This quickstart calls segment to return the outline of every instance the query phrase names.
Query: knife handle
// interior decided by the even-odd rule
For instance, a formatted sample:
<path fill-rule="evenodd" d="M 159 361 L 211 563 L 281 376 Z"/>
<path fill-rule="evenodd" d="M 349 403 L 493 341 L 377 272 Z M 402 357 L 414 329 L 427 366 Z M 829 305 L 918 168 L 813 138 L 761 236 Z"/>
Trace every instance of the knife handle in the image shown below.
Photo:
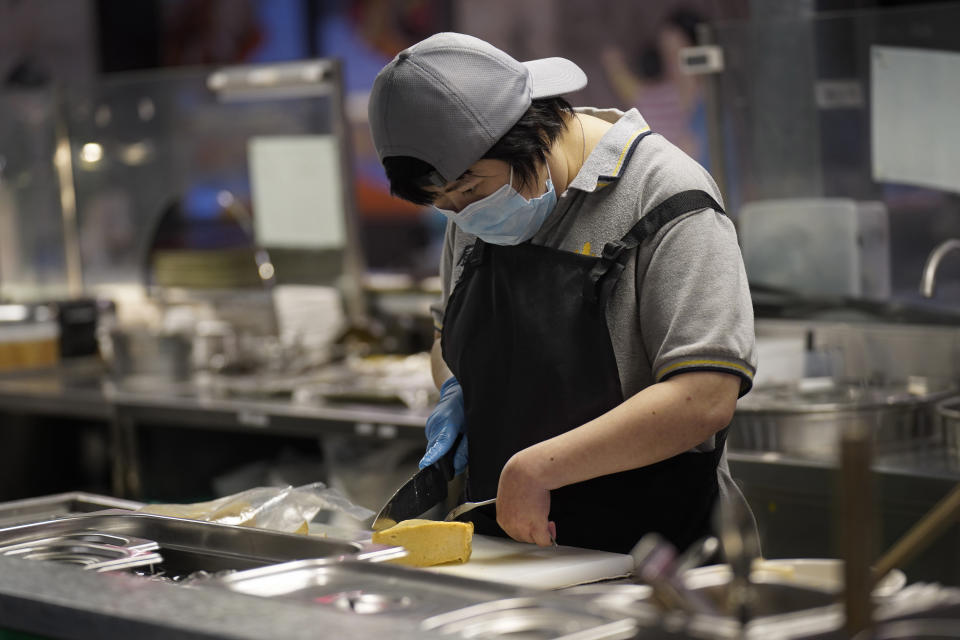
<path fill-rule="evenodd" d="M 447 481 L 450 481 L 455 475 L 454 459 L 459 445 L 464 436 L 464 432 L 462 428 L 457 435 L 451 447 L 438 461 L 434 463 L 443 474 Z"/>

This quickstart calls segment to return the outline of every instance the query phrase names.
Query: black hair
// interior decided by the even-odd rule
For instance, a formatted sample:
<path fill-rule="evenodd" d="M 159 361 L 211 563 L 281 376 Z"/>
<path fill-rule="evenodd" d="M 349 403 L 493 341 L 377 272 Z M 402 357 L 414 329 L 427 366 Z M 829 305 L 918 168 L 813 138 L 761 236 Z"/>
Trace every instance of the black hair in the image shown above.
<path fill-rule="evenodd" d="M 680 32 L 687 41 L 689 46 L 694 46 L 698 43 L 697 30 L 697 25 L 704 21 L 697 12 L 684 8 L 678 8 L 665 17 L 660 28 L 671 28 Z M 641 77 L 648 80 L 658 81 L 664 78 L 664 61 L 657 44 L 649 44 L 642 49 L 636 57 L 634 63 Z"/>
<path fill-rule="evenodd" d="M 516 179 L 515 186 L 519 190 L 536 179 L 537 163 L 545 163 L 547 153 L 566 127 L 565 116 L 574 114 L 572 106 L 562 96 L 533 100 L 530 106 L 517 123 L 508 130 L 481 158 L 505 161 L 511 166 Z M 390 185 L 390 190 L 393 195 L 414 203 L 426 205 L 432 204 L 436 196 L 422 187 L 423 178 L 435 170 L 430 164 L 417 158 L 406 156 L 385 157 L 383 163 Z"/>
<path fill-rule="evenodd" d="M 645 47 L 641 52 L 637 62 L 640 74 L 643 78 L 651 80 L 661 80 L 664 74 L 663 65 L 663 58 L 657 47 L 651 45 Z"/>
<path fill-rule="evenodd" d="M 666 24 L 682 32 L 685 36 L 691 46 L 698 42 L 697 31 L 697 25 L 705 20 L 696 12 L 690 9 L 684 8 L 678 8 L 671 12 L 666 19 Z"/>

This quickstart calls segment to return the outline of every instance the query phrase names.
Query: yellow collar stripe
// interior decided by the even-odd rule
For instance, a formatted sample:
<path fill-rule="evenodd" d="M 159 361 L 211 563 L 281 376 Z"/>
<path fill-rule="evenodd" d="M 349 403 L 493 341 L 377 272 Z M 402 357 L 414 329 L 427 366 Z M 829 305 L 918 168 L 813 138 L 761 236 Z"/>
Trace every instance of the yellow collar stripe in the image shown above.
<path fill-rule="evenodd" d="M 711 366 L 730 368 L 738 371 L 743 374 L 749 379 L 753 379 L 753 372 L 748 368 L 742 365 L 728 361 L 710 360 L 689 360 L 676 363 L 664 368 L 660 373 L 657 380 L 662 380 L 665 375 L 680 368 Z"/>
<path fill-rule="evenodd" d="M 650 126 L 647 126 L 634 132 L 630 137 L 622 149 L 615 166 L 611 174 L 613 176 L 618 176 L 622 164 L 628 151 L 631 147 L 635 139 L 640 135 L 650 130 Z"/>

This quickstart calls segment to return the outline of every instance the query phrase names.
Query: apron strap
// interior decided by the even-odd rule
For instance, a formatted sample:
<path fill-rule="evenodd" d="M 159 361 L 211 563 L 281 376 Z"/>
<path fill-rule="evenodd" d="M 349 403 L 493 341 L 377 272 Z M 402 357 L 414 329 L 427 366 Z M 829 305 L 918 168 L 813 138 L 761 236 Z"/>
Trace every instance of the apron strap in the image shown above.
<path fill-rule="evenodd" d="M 722 456 L 730 427 L 729 425 L 715 434 L 715 447 L 713 452 L 714 464 L 718 465 Z"/>
<path fill-rule="evenodd" d="M 460 258 L 460 264 L 464 266 L 471 265 L 475 267 L 482 263 L 484 259 L 486 243 L 478 237 L 473 245 L 465 249 Z"/>
<path fill-rule="evenodd" d="M 610 242 L 605 245 L 599 260 L 592 270 L 586 284 L 584 293 L 587 299 L 593 301 L 605 301 L 619 278 L 629 258 L 629 252 L 658 231 L 669 222 L 687 213 L 703 209 L 712 209 L 721 213 L 726 213 L 715 199 L 702 190 L 688 190 L 676 194 L 668 198 L 646 214 L 618 242 Z"/>

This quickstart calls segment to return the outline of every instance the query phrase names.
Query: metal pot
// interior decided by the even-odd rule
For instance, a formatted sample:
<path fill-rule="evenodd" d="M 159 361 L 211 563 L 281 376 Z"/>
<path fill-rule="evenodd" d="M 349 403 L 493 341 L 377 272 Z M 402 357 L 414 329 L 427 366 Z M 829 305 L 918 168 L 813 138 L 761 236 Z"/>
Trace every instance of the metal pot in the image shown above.
<path fill-rule="evenodd" d="M 938 428 L 943 442 L 950 453 L 960 458 L 960 397 L 953 397 L 937 403 L 936 407 Z"/>
<path fill-rule="evenodd" d="M 188 336 L 172 333 L 159 333 L 144 329 L 114 329 L 104 334 L 105 340 L 101 340 L 101 349 L 113 375 L 120 379 L 136 376 L 148 376 L 166 380 L 181 381 L 189 379 L 192 372 L 191 357 L 192 344 Z"/>
<path fill-rule="evenodd" d="M 219 373 L 238 362 L 239 358 L 239 351 L 238 340 L 233 328 L 229 323 L 219 320 L 206 320 L 197 323 L 196 329 L 192 341 L 192 355 L 193 367 L 197 370 L 205 370 Z"/>
<path fill-rule="evenodd" d="M 731 449 L 773 452 L 820 460 L 836 460 L 838 452 L 840 436 L 847 428 L 864 429 L 871 434 L 876 453 L 890 453 L 941 442 L 936 426 L 934 407 L 936 402 L 954 394 L 957 387 L 949 381 L 917 377 L 904 382 L 879 385 L 837 381 L 827 378 L 807 378 L 791 384 L 757 388 L 739 401 L 728 438 Z"/>

